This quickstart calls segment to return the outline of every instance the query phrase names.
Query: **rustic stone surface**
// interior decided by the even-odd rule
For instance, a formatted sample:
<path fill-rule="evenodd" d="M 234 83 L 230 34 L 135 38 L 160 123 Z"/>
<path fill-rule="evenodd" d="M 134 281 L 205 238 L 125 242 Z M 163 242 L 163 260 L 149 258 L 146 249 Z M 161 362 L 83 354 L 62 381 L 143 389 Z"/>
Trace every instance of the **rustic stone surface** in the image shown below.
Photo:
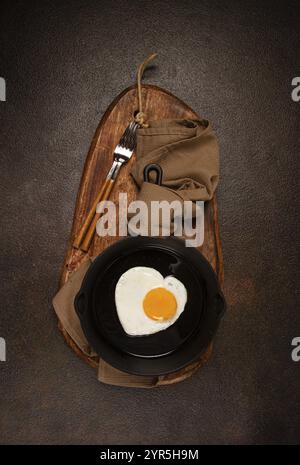
<path fill-rule="evenodd" d="M 190 444 L 233 443 L 300 443 L 299 422 L 300 365 L 291 360 L 291 339 L 300 335 L 299 289 L 299 209 L 298 178 L 300 145 L 299 134 L 299 104 L 291 100 L 291 80 L 300 70 L 299 37 L 300 3 L 295 1 L 275 2 L 270 0 L 249 2 L 204 0 L 167 2 L 127 0 L 26 1 L 2 0 L 0 20 L 0 73 L 7 81 L 7 102 L 0 102 L 1 190 L 1 299 L 0 336 L 7 340 L 7 362 L 0 364 L 0 443 Z M 117 94 L 134 82 L 137 65 L 154 50 L 159 53 L 155 67 L 146 72 L 145 81 L 166 88 L 212 122 L 221 146 L 221 181 L 217 192 L 225 269 L 224 289 L 229 307 L 218 333 L 210 361 L 191 378 L 172 386 L 144 391 L 103 386 L 97 381 L 93 370 L 75 356 L 59 333 L 51 302 L 58 286 L 58 279 L 71 227 L 76 197 L 86 155 L 97 126 L 106 109 Z"/>

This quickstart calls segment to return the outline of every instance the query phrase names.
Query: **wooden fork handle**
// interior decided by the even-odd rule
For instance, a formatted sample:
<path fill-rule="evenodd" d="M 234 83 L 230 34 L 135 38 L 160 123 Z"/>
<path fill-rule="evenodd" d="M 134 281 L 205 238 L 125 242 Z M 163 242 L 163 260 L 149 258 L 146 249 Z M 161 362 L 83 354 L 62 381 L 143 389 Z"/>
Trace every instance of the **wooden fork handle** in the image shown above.
<path fill-rule="evenodd" d="M 83 241 L 80 247 L 81 251 L 87 252 L 89 248 L 96 229 L 96 225 L 98 220 L 102 214 L 103 213 L 95 213 L 95 214 Z M 114 184 L 114 180 L 109 178 L 106 189 L 102 197 L 99 201 L 105 201 L 108 199 Z"/>
<path fill-rule="evenodd" d="M 97 204 L 102 200 L 106 200 L 112 188 L 113 182 L 115 182 L 111 179 L 106 179 L 103 184 L 101 188 L 99 193 L 95 199 L 83 224 L 81 228 L 76 236 L 74 241 L 73 243 L 73 247 L 82 249 L 81 244 L 95 215 Z M 106 198 L 104 199 L 104 195 L 106 195 Z M 109 188 L 109 193 L 108 191 Z"/>

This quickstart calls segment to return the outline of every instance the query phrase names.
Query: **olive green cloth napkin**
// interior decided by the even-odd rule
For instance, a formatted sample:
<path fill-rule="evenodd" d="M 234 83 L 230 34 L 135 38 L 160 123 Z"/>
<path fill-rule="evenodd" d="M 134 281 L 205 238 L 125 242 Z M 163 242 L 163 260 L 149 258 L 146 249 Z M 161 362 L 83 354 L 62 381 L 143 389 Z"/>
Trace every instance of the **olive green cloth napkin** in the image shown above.
<path fill-rule="evenodd" d="M 219 180 L 219 149 L 216 137 L 209 122 L 205 120 L 158 120 L 151 121 L 148 128 L 142 128 L 137 130 L 137 139 L 136 160 L 131 173 L 140 189 L 136 200 L 144 200 L 147 204 L 152 200 L 166 200 L 170 202 L 174 200 L 189 200 L 193 201 L 200 200 L 210 200 L 213 196 Z M 160 165 L 163 171 L 162 187 L 149 182 L 144 182 L 143 175 L 144 167 L 150 163 L 155 163 Z"/>
<path fill-rule="evenodd" d="M 91 348 L 88 343 L 82 330 L 80 320 L 76 313 L 74 306 L 74 300 L 76 295 L 79 291 L 84 277 L 92 261 L 93 260 L 89 259 L 81 264 L 77 271 L 73 272 L 67 282 L 62 287 L 54 297 L 52 302 L 56 313 L 63 327 L 72 339 L 85 355 L 92 357 L 97 355 Z"/>

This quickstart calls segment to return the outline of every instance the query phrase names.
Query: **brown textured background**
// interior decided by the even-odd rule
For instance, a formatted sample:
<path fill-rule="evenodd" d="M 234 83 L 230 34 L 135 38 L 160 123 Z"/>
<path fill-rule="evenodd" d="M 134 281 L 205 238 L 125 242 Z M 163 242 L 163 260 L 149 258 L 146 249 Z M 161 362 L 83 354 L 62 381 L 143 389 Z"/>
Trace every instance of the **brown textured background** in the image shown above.
<path fill-rule="evenodd" d="M 300 3 L 296 1 L 183 1 L 45 1 L 2 1 L 0 19 L 0 75 L 7 80 L 7 103 L 0 102 L 1 214 L 1 303 L 0 334 L 7 342 L 7 363 L 0 363 L 0 443 L 99 443 L 183 444 L 240 443 L 300 443 L 300 364 L 291 360 L 291 339 L 300 335 L 299 290 L 299 149 L 299 126 L 300 104 L 291 100 L 291 79 L 300 75 L 299 30 Z M 114 388 L 99 384 L 93 371 L 74 355 L 59 333 L 51 302 L 57 287 L 85 155 L 100 118 L 114 97 L 133 82 L 137 65 L 152 51 L 159 52 L 158 67 L 147 72 L 147 81 L 169 90 L 213 123 L 221 145 L 222 180 L 218 192 L 225 270 L 225 292 L 230 308 L 219 331 L 212 360 L 193 377 L 178 385 L 149 391 Z"/>

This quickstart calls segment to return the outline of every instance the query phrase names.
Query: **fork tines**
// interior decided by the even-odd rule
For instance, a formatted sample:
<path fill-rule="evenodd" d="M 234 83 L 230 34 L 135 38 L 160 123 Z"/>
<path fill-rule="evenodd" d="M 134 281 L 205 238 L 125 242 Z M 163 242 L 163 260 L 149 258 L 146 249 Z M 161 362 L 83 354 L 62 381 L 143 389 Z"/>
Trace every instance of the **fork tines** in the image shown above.
<path fill-rule="evenodd" d="M 136 131 L 139 126 L 136 122 L 131 122 L 126 128 L 118 144 L 120 146 L 126 148 L 130 150 L 134 150 L 136 142 Z"/>

